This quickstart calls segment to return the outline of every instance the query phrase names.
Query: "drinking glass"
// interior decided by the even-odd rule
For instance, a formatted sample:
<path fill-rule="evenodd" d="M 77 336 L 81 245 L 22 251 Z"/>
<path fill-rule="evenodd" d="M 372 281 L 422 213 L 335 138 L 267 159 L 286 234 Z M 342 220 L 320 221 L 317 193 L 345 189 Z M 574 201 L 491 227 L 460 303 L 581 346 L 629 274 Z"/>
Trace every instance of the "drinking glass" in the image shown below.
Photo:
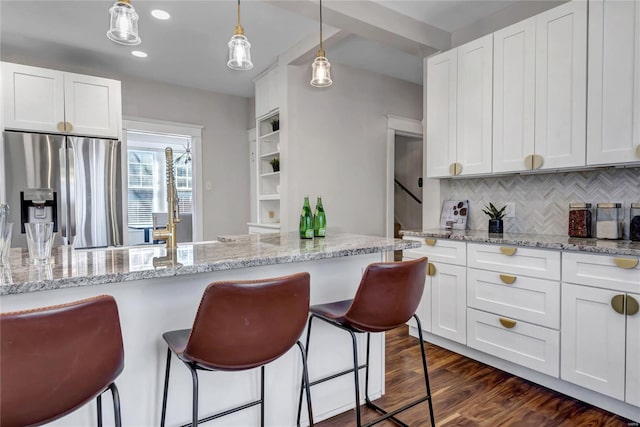
<path fill-rule="evenodd" d="M 8 223 L 0 223 L 0 265 L 9 265 L 9 256 L 11 245 L 12 237 L 12 233 L 13 223 Z"/>
<path fill-rule="evenodd" d="M 46 264 L 49 262 L 53 240 L 53 223 L 25 223 L 25 228 L 27 237 L 27 241 L 30 258 L 32 264 Z"/>

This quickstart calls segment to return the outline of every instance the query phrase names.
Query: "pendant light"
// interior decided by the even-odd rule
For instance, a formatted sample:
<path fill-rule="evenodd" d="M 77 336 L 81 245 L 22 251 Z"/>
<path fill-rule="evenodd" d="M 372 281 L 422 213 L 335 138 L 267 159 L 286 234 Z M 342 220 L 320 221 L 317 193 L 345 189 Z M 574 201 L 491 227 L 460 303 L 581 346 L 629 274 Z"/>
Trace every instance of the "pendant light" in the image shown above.
<path fill-rule="evenodd" d="M 142 42 L 138 34 L 138 21 L 139 17 L 129 0 L 117 0 L 110 9 L 110 28 L 106 36 L 115 43 L 126 45 L 137 45 Z"/>
<path fill-rule="evenodd" d="M 251 61 L 250 50 L 251 45 L 244 34 L 244 30 L 240 23 L 240 0 L 238 0 L 237 15 L 238 13 L 238 22 L 234 30 L 234 34 L 228 44 L 229 50 L 229 59 L 227 63 L 228 67 L 235 70 L 249 70 L 254 67 Z"/>
<path fill-rule="evenodd" d="M 325 52 L 323 48 L 322 25 L 322 0 L 320 0 L 320 46 L 315 59 L 312 65 L 312 78 L 310 82 L 311 85 L 317 87 L 326 87 L 331 86 L 332 82 L 330 74 L 330 64 L 325 56 Z"/>

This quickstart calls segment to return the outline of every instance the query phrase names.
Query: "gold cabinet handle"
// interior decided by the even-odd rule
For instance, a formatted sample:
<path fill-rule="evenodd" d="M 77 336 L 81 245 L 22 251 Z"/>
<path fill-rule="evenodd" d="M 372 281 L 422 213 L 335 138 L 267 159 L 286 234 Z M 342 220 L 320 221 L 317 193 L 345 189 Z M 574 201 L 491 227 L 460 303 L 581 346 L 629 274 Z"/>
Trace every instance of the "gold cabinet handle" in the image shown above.
<path fill-rule="evenodd" d="M 57 125 L 57 130 L 61 132 L 63 132 L 65 131 L 66 123 L 64 122 L 59 122 Z"/>
<path fill-rule="evenodd" d="M 530 170 L 534 169 L 533 168 L 533 155 L 527 155 L 524 160 L 525 169 Z"/>
<path fill-rule="evenodd" d="M 503 327 L 509 329 L 513 328 L 516 324 L 517 322 L 514 320 L 501 317 L 500 316 L 499 320 Z"/>
<path fill-rule="evenodd" d="M 640 307 L 638 301 L 630 295 L 626 295 L 626 313 L 629 317 L 630 316 L 634 315 L 640 311 Z"/>
<path fill-rule="evenodd" d="M 510 285 L 514 283 L 517 277 L 515 276 L 503 274 L 500 274 L 499 276 L 502 282 L 506 284 Z"/>
<path fill-rule="evenodd" d="M 517 249 L 516 247 L 507 247 L 501 246 L 500 248 L 500 252 L 505 255 L 509 256 L 513 256 L 516 253 Z"/>
<path fill-rule="evenodd" d="M 430 246 L 434 246 L 436 244 L 437 240 L 437 239 L 426 238 L 424 241 L 426 245 Z"/>
<path fill-rule="evenodd" d="M 73 127 L 71 123 L 69 122 L 65 122 L 65 131 L 67 132 L 71 132 L 73 129 Z"/>
<path fill-rule="evenodd" d="M 436 273 L 436 268 L 434 264 L 429 262 L 428 264 L 427 271 L 427 275 L 430 276 L 434 276 Z"/>
<path fill-rule="evenodd" d="M 628 269 L 633 269 L 637 267 L 640 262 L 640 260 L 636 259 L 625 258 L 621 258 L 615 257 L 613 261 L 615 265 L 621 268 Z"/>
<path fill-rule="evenodd" d="M 459 176 L 462 171 L 462 166 L 460 163 L 456 162 L 455 162 L 451 164 L 450 163 L 449 170 L 450 175 L 455 176 Z"/>
<path fill-rule="evenodd" d="M 532 169 L 539 169 L 543 164 L 543 157 L 539 155 L 535 154 L 533 157 Z"/>
<path fill-rule="evenodd" d="M 622 294 L 618 294 L 620 295 L 615 295 L 611 300 L 611 306 L 616 313 L 620 314 L 624 314 L 624 308 L 625 296 Z"/>

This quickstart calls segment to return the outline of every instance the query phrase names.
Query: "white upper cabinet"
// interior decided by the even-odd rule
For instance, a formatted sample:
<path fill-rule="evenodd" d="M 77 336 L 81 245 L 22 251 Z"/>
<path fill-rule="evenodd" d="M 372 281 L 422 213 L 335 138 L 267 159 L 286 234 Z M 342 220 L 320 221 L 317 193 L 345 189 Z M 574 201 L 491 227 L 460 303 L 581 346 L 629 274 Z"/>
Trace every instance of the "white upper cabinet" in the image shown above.
<path fill-rule="evenodd" d="M 279 108 L 279 76 L 278 69 L 277 67 L 270 70 L 255 81 L 255 98 L 256 118 L 259 118 Z"/>
<path fill-rule="evenodd" d="M 595 165 L 640 162 L 640 5 L 639 1 L 615 0 L 589 0 L 589 65 L 587 151 L 587 165 Z"/>
<path fill-rule="evenodd" d="M 449 170 L 456 158 L 456 118 L 457 74 L 458 51 L 454 49 L 426 59 L 427 80 L 426 91 L 426 131 L 427 153 L 427 177 L 446 177 L 451 176 Z"/>
<path fill-rule="evenodd" d="M 493 33 L 486 36 L 466 44 L 458 48 L 458 86 L 456 148 L 457 175 L 470 175 L 491 173 L 492 151 L 492 107 L 493 63 Z"/>
<path fill-rule="evenodd" d="M 587 44 L 587 2 L 576 0 L 549 10 L 536 16 L 536 32 L 535 153 L 529 153 L 539 156 L 534 162 L 533 169 L 553 169 L 586 166 L 586 128 Z"/>
<path fill-rule="evenodd" d="M 493 172 L 520 171 L 531 167 L 525 163 L 526 157 L 534 152 L 535 70 L 535 42 L 536 18 L 532 17 L 494 33 L 493 135 Z"/>
<path fill-rule="evenodd" d="M 427 59 L 426 126 L 427 140 L 427 177 L 446 177 L 462 175 L 473 175 L 491 172 L 492 86 L 492 77 L 493 35 L 491 34 L 480 39 Z"/>
<path fill-rule="evenodd" d="M 2 63 L 3 70 L 4 112 L 4 126 L 9 129 L 115 138 L 119 138 L 121 133 L 121 89 L 118 81 L 10 63 Z"/>

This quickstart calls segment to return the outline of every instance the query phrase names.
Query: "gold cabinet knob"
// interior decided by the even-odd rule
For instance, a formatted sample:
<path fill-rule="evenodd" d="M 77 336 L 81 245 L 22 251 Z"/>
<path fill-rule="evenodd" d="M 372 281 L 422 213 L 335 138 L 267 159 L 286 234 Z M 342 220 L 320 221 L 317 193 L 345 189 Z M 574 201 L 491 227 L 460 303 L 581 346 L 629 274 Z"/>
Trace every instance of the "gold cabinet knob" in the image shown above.
<path fill-rule="evenodd" d="M 462 165 L 456 161 L 449 166 L 449 169 L 450 175 L 455 176 L 459 176 L 462 171 Z"/>
<path fill-rule="evenodd" d="M 619 295 L 615 295 L 611 300 L 611 306 L 616 313 L 620 314 L 624 314 L 625 296 L 626 295 L 620 294 Z"/>
<path fill-rule="evenodd" d="M 514 283 L 517 277 L 515 276 L 504 274 L 500 274 L 499 276 L 502 282 L 506 284 L 510 285 Z"/>
<path fill-rule="evenodd" d="M 59 122 L 57 125 L 57 130 L 61 132 L 65 132 L 66 123 L 64 122 Z"/>
<path fill-rule="evenodd" d="M 438 239 L 427 238 L 424 240 L 426 245 L 430 246 L 434 246 L 436 244 L 437 240 Z"/>
<path fill-rule="evenodd" d="M 499 320 L 503 327 L 509 329 L 513 328 L 516 324 L 517 322 L 514 320 L 501 317 L 500 316 Z"/>
<path fill-rule="evenodd" d="M 525 169 L 530 170 L 534 169 L 533 168 L 533 155 L 527 155 L 524 160 Z"/>
<path fill-rule="evenodd" d="M 640 311 L 640 306 L 637 300 L 628 294 L 626 297 L 626 313 L 629 317 L 630 316 L 634 315 Z"/>
<path fill-rule="evenodd" d="M 537 155 L 533 155 L 533 160 L 532 169 L 539 169 L 543 164 L 543 157 L 539 155 L 535 154 Z"/>
<path fill-rule="evenodd" d="M 637 267 L 640 262 L 640 260 L 636 259 L 625 258 L 621 258 L 615 257 L 613 261 L 615 265 L 621 268 L 628 269 L 633 269 Z"/>
<path fill-rule="evenodd" d="M 510 256 L 512 256 L 516 253 L 517 249 L 516 247 L 509 247 L 501 246 L 500 248 L 500 252 L 505 255 Z"/>
<path fill-rule="evenodd" d="M 65 131 L 67 132 L 71 132 L 73 129 L 73 127 L 71 123 L 69 122 L 65 122 Z"/>
<path fill-rule="evenodd" d="M 429 276 L 434 276 L 436 273 L 436 268 L 434 264 L 432 263 L 428 263 L 427 274 Z"/>

